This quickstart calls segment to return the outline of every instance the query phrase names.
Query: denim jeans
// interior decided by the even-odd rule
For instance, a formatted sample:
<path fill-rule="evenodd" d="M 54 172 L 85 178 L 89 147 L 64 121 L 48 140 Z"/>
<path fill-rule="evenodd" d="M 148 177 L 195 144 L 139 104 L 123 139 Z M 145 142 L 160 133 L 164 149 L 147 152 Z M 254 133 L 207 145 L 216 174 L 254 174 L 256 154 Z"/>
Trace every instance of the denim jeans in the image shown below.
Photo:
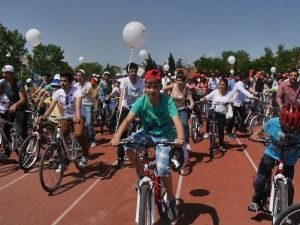
<path fill-rule="evenodd" d="M 189 143 L 189 133 L 188 118 L 188 111 L 186 110 L 180 110 L 179 112 L 179 116 L 183 125 L 184 131 L 184 133 L 185 143 Z"/>
<path fill-rule="evenodd" d="M 85 119 L 86 134 L 90 143 L 95 142 L 95 135 L 93 123 L 93 105 L 82 105 L 84 113 Z"/>

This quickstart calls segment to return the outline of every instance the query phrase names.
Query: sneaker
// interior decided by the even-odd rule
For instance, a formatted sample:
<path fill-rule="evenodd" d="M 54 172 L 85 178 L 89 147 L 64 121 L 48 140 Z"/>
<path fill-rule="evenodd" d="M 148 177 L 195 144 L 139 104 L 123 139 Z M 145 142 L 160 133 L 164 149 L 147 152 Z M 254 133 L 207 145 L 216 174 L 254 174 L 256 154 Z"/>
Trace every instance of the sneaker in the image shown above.
<path fill-rule="evenodd" d="M 206 132 L 203 136 L 204 139 L 207 139 L 209 136 L 208 132 L 207 134 Z"/>
<path fill-rule="evenodd" d="M 118 158 L 118 168 L 121 169 L 125 167 L 124 162 L 124 158 Z"/>
<path fill-rule="evenodd" d="M 94 142 L 93 141 L 90 145 L 91 149 L 92 148 L 96 147 L 96 143 Z"/>
<path fill-rule="evenodd" d="M 228 135 L 227 133 L 227 137 L 230 139 L 234 140 L 236 137 L 233 133 L 229 133 Z"/>
<path fill-rule="evenodd" d="M 62 171 L 62 164 L 59 164 L 56 170 L 55 169 L 55 173 L 61 173 Z"/>
<path fill-rule="evenodd" d="M 248 205 L 248 210 L 254 212 L 256 212 L 260 210 L 260 208 L 259 204 L 255 202 L 251 202 L 249 206 Z"/>
<path fill-rule="evenodd" d="M 222 152 L 226 152 L 226 148 L 225 150 L 224 146 L 220 145 L 219 147 L 219 151 Z"/>
<path fill-rule="evenodd" d="M 82 157 L 79 163 L 79 167 L 82 168 L 86 167 L 87 163 L 88 163 L 88 159 L 87 156 L 82 156 Z"/>
<path fill-rule="evenodd" d="M 176 219 L 178 216 L 178 211 L 176 203 L 176 199 L 173 199 L 167 202 L 168 207 L 168 211 L 167 213 L 168 217 L 172 222 L 172 220 L 176 220 Z"/>

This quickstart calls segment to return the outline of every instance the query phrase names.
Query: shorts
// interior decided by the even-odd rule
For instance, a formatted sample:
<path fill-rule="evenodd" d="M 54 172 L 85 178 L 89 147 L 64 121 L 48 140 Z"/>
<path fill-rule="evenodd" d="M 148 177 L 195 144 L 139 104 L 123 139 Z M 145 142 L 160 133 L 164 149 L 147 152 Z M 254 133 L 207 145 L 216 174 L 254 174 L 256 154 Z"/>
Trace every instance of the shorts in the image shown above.
<path fill-rule="evenodd" d="M 170 158 L 169 153 L 170 155 L 171 147 L 169 146 L 164 146 L 158 145 L 154 148 L 156 148 L 155 155 L 156 153 L 156 174 L 160 177 L 169 177 L 171 174 L 171 170 L 169 166 L 169 162 Z M 148 145 L 152 145 L 156 142 L 160 142 L 163 138 L 155 136 L 150 132 L 144 131 L 137 131 L 137 132 L 133 134 L 128 138 L 135 141 L 134 142 Z M 129 149 L 135 152 L 139 150 L 140 149 L 135 148 L 135 149 L 131 148 Z M 124 145 L 125 152 L 126 151 L 130 148 L 125 147 Z"/>

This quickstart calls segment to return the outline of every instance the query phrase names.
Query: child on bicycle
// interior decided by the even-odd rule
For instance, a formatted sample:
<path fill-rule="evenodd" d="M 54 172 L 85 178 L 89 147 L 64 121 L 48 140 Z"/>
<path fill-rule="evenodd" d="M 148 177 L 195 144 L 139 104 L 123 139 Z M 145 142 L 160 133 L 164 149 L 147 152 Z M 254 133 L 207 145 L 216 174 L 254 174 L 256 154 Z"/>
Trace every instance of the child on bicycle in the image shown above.
<path fill-rule="evenodd" d="M 184 144 L 184 130 L 177 111 L 176 106 L 171 97 L 160 92 L 162 86 L 160 72 L 159 70 L 148 70 L 144 79 L 145 79 L 145 92 L 146 94 L 138 98 L 134 103 L 129 113 L 120 126 L 111 142 L 112 145 L 118 145 L 122 135 L 137 114 L 141 120 L 144 136 L 140 138 L 144 142 L 160 141 L 162 139 L 167 139 L 168 141 L 172 141 L 177 137 L 176 142 L 180 145 Z M 168 217 L 171 219 L 176 219 L 178 212 L 176 202 L 173 190 L 171 172 L 169 166 L 169 155 L 171 148 L 169 147 L 157 146 L 156 151 L 156 156 L 157 174 L 161 177 L 167 192 L 169 206 Z M 126 149 L 127 156 L 136 168 L 138 168 L 139 176 L 143 177 L 143 169 L 140 162 L 136 159 L 135 149 Z M 142 132 L 137 132 L 139 136 Z"/>
<path fill-rule="evenodd" d="M 254 141 L 258 139 L 258 135 L 262 133 L 263 131 L 270 136 L 270 140 L 274 140 L 277 141 L 282 140 L 281 138 L 288 136 L 290 143 L 300 143 L 300 105 L 293 103 L 286 103 L 282 108 L 279 117 L 272 118 L 265 123 L 262 128 L 258 128 L 252 135 L 250 139 L 255 140 Z M 254 194 L 252 197 L 252 201 L 248 207 L 248 210 L 253 211 L 259 211 L 262 207 L 262 200 L 264 193 L 265 188 L 265 184 L 272 173 L 272 170 L 276 164 L 279 159 L 280 155 L 280 151 L 278 151 L 276 146 L 271 142 L 266 148 L 263 156 L 260 162 L 256 178 L 253 184 L 254 188 Z M 294 176 L 294 166 L 300 156 L 300 151 L 295 146 L 294 149 L 288 152 L 285 156 L 284 175 L 292 181 Z M 289 204 L 292 203 L 294 191 L 292 186 L 289 191 Z"/>

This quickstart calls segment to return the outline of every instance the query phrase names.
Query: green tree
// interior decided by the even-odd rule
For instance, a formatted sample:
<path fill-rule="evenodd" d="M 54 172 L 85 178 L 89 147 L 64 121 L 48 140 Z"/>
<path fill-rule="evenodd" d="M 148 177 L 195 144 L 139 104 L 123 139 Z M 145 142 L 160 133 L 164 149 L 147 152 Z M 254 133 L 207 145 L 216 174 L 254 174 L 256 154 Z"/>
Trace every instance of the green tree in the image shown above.
<path fill-rule="evenodd" d="M 0 23 L 0 68 L 4 65 L 9 64 L 13 66 L 17 72 L 21 71 L 22 61 L 22 57 L 28 52 L 25 46 L 26 41 L 22 34 L 17 31 L 18 30 L 11 31 L 9 30 Z"/>
<path fill-rule="evenodd" d="M 182 61 L 183 63 L 183 59 L 181 58 L 179 58 L 176 62 L 176 68 L 182 68 L 183 66 Z"/>
<path fill-rule="evenodd" d="M 168 59 L 169 67 L 169 73 L 170 71 L 171 75 L 174 75 L 174 73 L 176 70 L 175 61 L 173 56 L 171 52 Z"/>
<path fill-rule="evenodd" d="M 145 69 L 145 71 L 151 70 L 154 69 L 158 69 L 156 62 L 152 59 L 150 54 L 149 54 L 147 59 L 145 59 L 146 63 L 143 63 L 143 65 Z"/>
<path fill-rule="evenodd" d="M 69 70 L 68 66 L 64 60 L 63 49 L 62 51 L 60 47 L 53 44 L 43 45 L 41 44 L 39 45 L 33 49 L 33 55 L 27 55 L 32 71 L 39 74 L 50 73 L 52 74 L 64 72 L 63 70 L 67 68 Z"/>

